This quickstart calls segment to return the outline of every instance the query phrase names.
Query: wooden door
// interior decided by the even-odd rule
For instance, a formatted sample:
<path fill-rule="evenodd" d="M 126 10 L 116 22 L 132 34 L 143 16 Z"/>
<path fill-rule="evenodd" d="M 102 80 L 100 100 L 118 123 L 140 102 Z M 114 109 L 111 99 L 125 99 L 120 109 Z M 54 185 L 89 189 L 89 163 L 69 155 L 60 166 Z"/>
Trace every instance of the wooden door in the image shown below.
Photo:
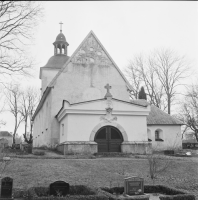
<path fill-rule="evenodd" d="M 114 127 L 110 126 L 104 126 L 106 127 L 102 127 L 96 134 L 95 138 L 95 142 L 99 143 L 98 144 L 98 152 L 121 152 L 121 143 L 123 142 L 123 138 L 122 135 L 118 129 Z"/>

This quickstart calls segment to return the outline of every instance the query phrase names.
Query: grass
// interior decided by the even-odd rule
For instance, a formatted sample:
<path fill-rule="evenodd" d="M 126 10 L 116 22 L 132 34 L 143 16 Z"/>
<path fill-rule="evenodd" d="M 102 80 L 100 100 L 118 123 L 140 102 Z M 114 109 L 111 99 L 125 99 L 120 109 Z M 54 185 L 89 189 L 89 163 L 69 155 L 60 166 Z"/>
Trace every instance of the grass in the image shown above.
<path fill-rule="evenodd" d="M 71 185 L 86 185 L 100 187 L 117 187 L 123 186 L 123 178 L 132 175 L 143 176 L 145 180 L 145 184 L 152 184 L 152 182 L 148 176 L 148 164 L 146 159 L 124 158 L 109 158 L 87 159 L 76 159 L 78 160 L 70 159 L 28 159 L 12 158 L 11 162 L 3 176 L 11 176 L 14 180 L 14 187 L 24 189 L 28 187 L 39 186 L 46 186 L 53 182 L 58 180 L 62 180 L 67 182 Z M 172 168 L 165 172 L 160 175 L 157 180 L 155 184 L 163 184 L 169 186 L 175 187 L 181 189 L 185 189 L 194 193 L 198 193 L 198 179 L 197 166 L 198 160 L 194 161 L 185 159 L 177 159 L 173 161 Z"/>

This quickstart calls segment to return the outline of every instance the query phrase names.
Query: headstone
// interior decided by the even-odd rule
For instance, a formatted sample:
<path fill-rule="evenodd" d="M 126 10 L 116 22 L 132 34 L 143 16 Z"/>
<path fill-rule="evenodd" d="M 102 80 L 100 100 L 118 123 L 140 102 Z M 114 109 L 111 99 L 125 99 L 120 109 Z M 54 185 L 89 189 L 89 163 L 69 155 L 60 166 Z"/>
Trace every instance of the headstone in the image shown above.
<path fill-rule="evenodd" d="M 190 152 L 186 152 L 187 157 L 188 156 L 191 156 L 193 154 Z"/>
<path fill-rule="evenodd" d="M 63 181 L 57 181 L 55 182 L 50 184 L 50 195 L 57 196 L 64 196 L 68 194 L 69 194 L 69 184 Z"/>
<path fill-rule="evenodd" d="M 140 195 L 144 194 L 144 179 L 139 177 L 127 177 L 129 178 L 125 178 L 124 181 L 125 181 L 124 184 L 124 193 L 127 195 Z"/>
<path fill-rule="evenodd" d="M 3 157 L 3 161 L 10 161 L 10 157 Z"/>
<path fill-rule="evenodd" d="M 11 198 L 12 196 L 13 183 L 13 179 L 9 177 L 6 177 L 2 179 L 1 182 L 1 198 Z"/>

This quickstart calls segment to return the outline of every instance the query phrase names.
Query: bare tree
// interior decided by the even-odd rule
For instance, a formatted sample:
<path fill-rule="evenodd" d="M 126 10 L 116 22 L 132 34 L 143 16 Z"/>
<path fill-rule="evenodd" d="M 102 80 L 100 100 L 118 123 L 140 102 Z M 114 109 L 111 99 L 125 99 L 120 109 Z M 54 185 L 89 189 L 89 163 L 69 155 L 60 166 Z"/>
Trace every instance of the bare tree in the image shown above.
<path fill-rule="evenodd" d="M 2 103 L 0 107 L 0 116 L 4 111 L 5 104 L 4 97 L 1 92 L 0 90 L 0 102 Z M 6 125 L 6 122 L 2 119 L 0 119 L 0 128 L 2 125 Z"/>
<path fill-rule="evenodd" d="M 32 144 L 33 140 L 32 131 L 33 124 L 32 126 L 32 117 L 36 109 L 37 105 L 39 101 L 39 95 L 38 91 L 34 88 L 32 87 L 28 87 L 22 94 L 21 103 L 21 107 L 20 111 L 22 116 L 24 117 L 25 127 L 24 133 L 23 135 L 26 143 L 27 142 L 28 144 Z M 29 120 L 30 128 L 30 134 L 28 139 L 27 132 L 27 128 L 28 122 Z"/>
<path fill-rule="evenodd" d="M 126 75 L 135 88 L 132 92 L 132 95 L 137 99 L 137 95 L 135 96 L 137 89 L 139 90 L 140 86 L 143 85 L 146 93 L 148 97 L 148 101 L 152 104 L 158 107 L 163 110 L 168 109 L 168 113 L 171 114 L 171 105 L 175 99 L 176 94 L 177 94 L 176 90 L 177 86 L 182 85 L 181 81 L 187 77 L 189 70 L 189 66 L 186 62 L 184 57 L 177 56 L 174 52 L 168 49 L 163 50 L 157 50 L 152 54 L 151 54 L 145 58 L 141 55 L 142 56 L 136 56 L 130 64 L 125 71 Z"/>
<path fill-rule="evenodd" d="M 141 77 L 139 75 L 137 67 L 138 65 L 138 60 L 136 59 L 132 60 L 134 61 L 130 61 L 130 63 L 125 70 L 125 74 L 129 81 L 131 85 L 132 90 L 131 88 L 130 95 L 131 99 L 138 99 L 138 94 L 140 89 L 141 83 Z"/>
<path fill-rule="evenodd" d="M 172 159 L 169 158 L 169 157 L 158 154 L 152 153 L 150 154 L 148 154 L 147 157 L 148 162 L 149 166 L 149 175 L 153 182 L 153 186 L 155 183 L 155 181 L 157 177 L 158 176 L 162 173 L 166 172 L 170 167 L 172 163 Z"/>
<path fill-rule="evenodd" d="M 153 55 L 149 59 L 149 61 L 151 65 L 154 69 L 166 95 L 167 104 L 168 110 L 168 114 L 172 113 L 171 112 L 171 104 L 174 100 L 174 98 L 176 94 L 176 87 L 183 84 L 180 82 L 185 78 L 187 77 L 189 70 L 189 66 L 186 62 L 184 56 L 182 57 L 177 55 L 172 51 L 168 49 L 161 49 L 163 50 L 159 50 L 155 51 Z"/>
<path fill-rule="evenodd" d="M 10 75 L 15 74 L 27 74 L 27 69 L 30 68 L 32 63 L 28 61 L 24 51 L 27 46 L 28 42 L 32 40 L 32 32 L 42 15 L 42 9 L 38 2 L 28 1 L 0 1 L 0 74 L 6 74 Z"/>
<path fill-rule="evenodd" d="M 24 116 L 20 114 L 22 113 L 20 112 L 21 108 L 20 101 L 22 93 L 21 94 L 20 88 L 18 84 L 10 84 L 10 85 L 5 93 L 6 99 L 7 99 L 7 103 L 9 108 L 9 111 L 14 115 L 15 121 L 13 136 L 13 144 L 15 144 L 15 138 L 17 131 L 18 128 L 22 121 L 24 121 Z"/>
<path fill-rule="evenodd" d="M 132 86 L 133 90 L 131 91 L 131 95 L 132 97 L 137 99 L 138 97 L 138 93 L 140 89 L 141 85 L 143 85 L 148 98 L 148 101 L 152 104 L 158 107 L 163 110 L 166 109 L 166 103 L 164 98 L 164 94 L 162 86 L 157 77 L 157 75 L 153 67 L 149 61 L 150 60 L 146 59 L 141 55 L 139 56 L 135 56 L 133 60 L 133 62 L 132 60 L 127 68 L 126 67 L 125 73 L 133 87 Z"/>
<path fill-rule="evenodd" d="M 189 87 L 186 94 L 184 102 L 182 106 L 181 120 L 183 121 L 186 126 L 192 130 L 193 130 L 196 139 L 198 142 L 198 85 L 193 85 Z"/>

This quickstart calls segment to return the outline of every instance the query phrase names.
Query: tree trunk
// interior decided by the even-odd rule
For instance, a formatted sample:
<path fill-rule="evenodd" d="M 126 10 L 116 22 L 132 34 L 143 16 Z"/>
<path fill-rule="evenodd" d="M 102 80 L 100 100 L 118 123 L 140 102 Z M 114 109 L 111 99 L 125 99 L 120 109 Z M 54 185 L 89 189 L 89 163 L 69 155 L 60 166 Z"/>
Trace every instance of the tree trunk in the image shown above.
<path fill-rule="evenodd" d="M 195 130 L 195 136 L 198 143 L 198 130 Z"/>
<path fill-rule="evenodd" d="M 27 116 L 25 119 L 25 136 L 27 132 Z"/>
<path fill-rule="evenodd" d="M 171 102 L 170 95 L 167 95 L 168 103 L 168 114 L 172 113 L 171 112 Z"/>

